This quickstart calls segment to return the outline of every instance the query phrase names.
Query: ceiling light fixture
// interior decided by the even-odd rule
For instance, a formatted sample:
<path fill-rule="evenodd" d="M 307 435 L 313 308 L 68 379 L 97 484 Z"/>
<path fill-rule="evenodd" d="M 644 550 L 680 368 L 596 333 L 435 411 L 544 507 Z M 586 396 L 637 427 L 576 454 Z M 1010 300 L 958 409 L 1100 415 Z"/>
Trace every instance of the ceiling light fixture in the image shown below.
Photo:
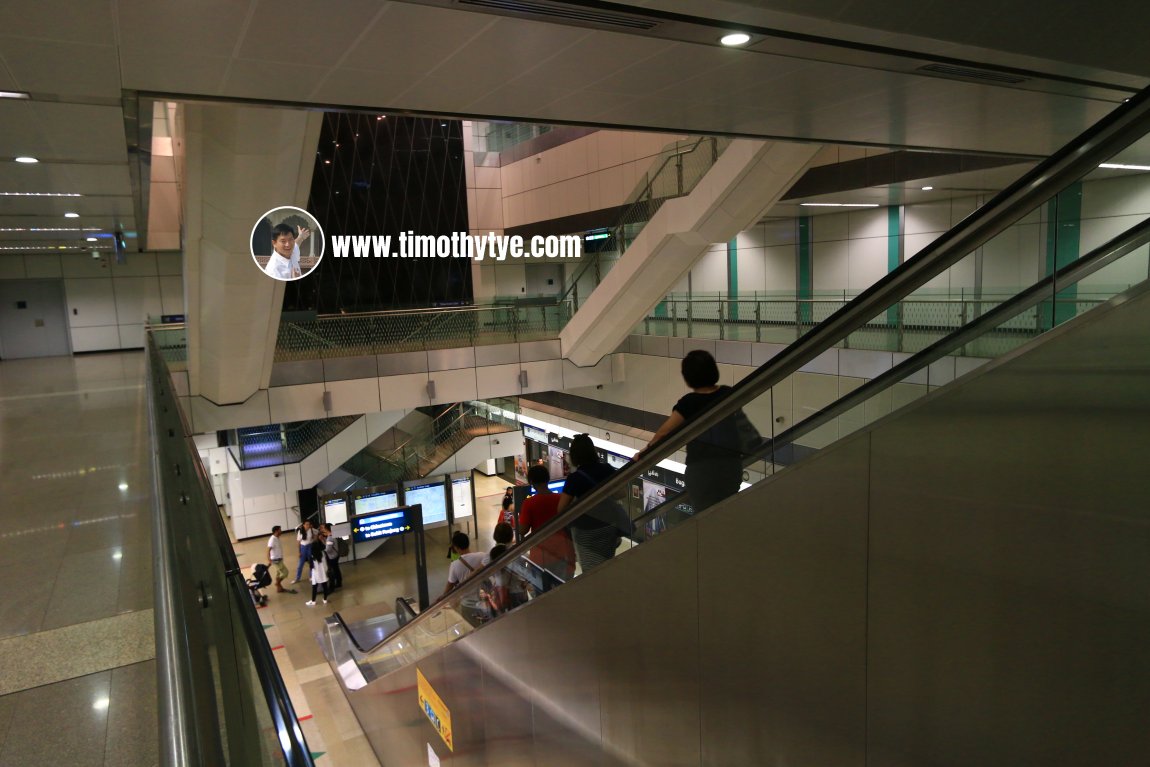
<path fill-rule="evenodd" d="M 88 242 L 96 242 L 99 240 L 95 237 L 87 237 L 86 240 Z"/>
<path fill-rule="evenodd" d="M 79 214 L 74 212 L 68 212 L 64 213 L 64 215 L 65 219 L 66 218 L 72 219 L 79 218 Z"/>
<path fill-rule="evenodd" d="M 16 163 L 29 164 L 34 164 L 40 162 L 37 158 L 29 156 L 19 156 L 14 158 Z"/>
<path fill-rule="evenodd" d="M 925 186 L 920 189 L 923 191 L 929 191 L 933 190 L 933 186 Z"/>
<path fill-rule="evenodd" d="M 1128 170 L 1139 171 L 1150 171 L 1150 166 L 1144 165 L 1123 164 L 1113 163 L 1103 163 L 1098 166 L 1099 168 Z"/>
<path fill-rule="evenodd" d="M 872 208 L 879 207 L 879 204 L 844 203 L 801 203 L 800 206 L 805 207 L 841 207 L 864 208 Z"/>
<path fill-rule="evenodd" d="M 723 36 L 720 40 L 721 45 L 732 47 L 744 45 L 750 41 L 750 35 L 740 32 L 738 33 L 730 33 Z"/>
<path fill-rule="evenodd" d="M 30 94 L 26 92 L 2 90 L 0 90 L 0 99 L 17 99 L 26 100 L 30 99 Z"/>
<path fill-rule="evenodd" d="M 81 197 L 82 195 L 78 193 L 33 192 L 0 192 L 0 197 Z"/>

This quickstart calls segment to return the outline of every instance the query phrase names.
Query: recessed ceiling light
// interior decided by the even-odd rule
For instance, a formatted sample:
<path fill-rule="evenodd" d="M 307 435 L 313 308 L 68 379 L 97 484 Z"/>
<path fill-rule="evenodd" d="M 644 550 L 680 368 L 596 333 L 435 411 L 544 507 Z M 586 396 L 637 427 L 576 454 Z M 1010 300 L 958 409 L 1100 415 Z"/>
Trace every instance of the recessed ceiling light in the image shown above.
<path fill-rule="evenodd" d="M 79 214 L 74 212 L 66 212 L 64 215 L 65 218 L 73 219 L 75 218 L 79 218 Z"/>
<path fill-rule="evenodd" d="M 30 94 L 26 92 L 0 90 L 0 98 L 7 99 L 19 99 L 26 100 L 30 99 Z"/>
<path fill-rule="evenodd" d="M 740 46 L 745 44 L 751 40 L 750 36 L 745 33 L 729 33 L 720 39 L 721 44 L 727 46 Z"/>
<path fill-rule="evenodd" d="M 1128 170 L 1141 171 L 1150 171 L 1150 166 L 1144 165 L 1123 164 L 1111 163 L 1103 163 L 1098 166 L 1099 168 Z"/>
<path fill-rule="evenodd" d="M 32 164 L 40 162 L 37 158 L 29 156 L 20 156 L 15 158 L 15 162 L 26 164 Z"/>
<path fill-rule="evenodd" d="M 800 206 L 805 207 L 845 207 L 868 208 L 872 208 L 879 207 L 879 204 L 840 203 L 801 203 Z"/>
<path fill-rule="evenodd" d="M 96 242 L 98 241 L 96 237 L 87 237 L 86 240 L 88 242 Z"/>
<path fill-rule="evenodd" d="M 921 187 L 922 191 L 929 191 L 933 190 L 933 186 L 923 186 L 925 187 Z"/>

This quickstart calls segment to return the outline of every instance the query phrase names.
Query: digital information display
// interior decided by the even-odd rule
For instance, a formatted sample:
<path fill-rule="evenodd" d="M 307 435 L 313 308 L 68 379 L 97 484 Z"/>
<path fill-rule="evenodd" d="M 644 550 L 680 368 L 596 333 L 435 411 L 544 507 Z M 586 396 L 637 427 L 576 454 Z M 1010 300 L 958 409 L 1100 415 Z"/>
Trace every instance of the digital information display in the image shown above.
<path fill-rule="evenodd" d="M 398 492 L 394 490 L 369 493 L 354 498 L 354 511 L 357 516 L 392 509 L 398 507 Z"/>
<path fill-rule="evenodd" d="M 453 519 L 459 520 L 472 517 L 474 512 L 472 502 L 472 482 L 470 476 L 458 478 L 452 478 L 451 484 Z"/>
<path fill-rule="evenodd" d="M 441 480 L 436 482 L 405 485 L 404 495 L 405 505 L 410 506 L 421 504 L 423 521 L 425 528 L 440 523 L 446 523 L 447 519 L 446 497 L 444 484 Z"/>
<path fill-rule="evenodd" d="M 411 531 L 411 527 L 407 508 L 400 508 L 387 511 L 365 515 L 358 515 L 353 518 L 351 526 L 353 539 L 357 543 L 365 543 L 375 540 L 389 537 Z"/>
<path fill-rule="evenodd" d="M 327 497 L 322 501 L 324 512 L 324 519 L 327 523 L 332 525 L 344 523 L 348 521 L 348 512 L 346 495 L 339 495 Z"/>

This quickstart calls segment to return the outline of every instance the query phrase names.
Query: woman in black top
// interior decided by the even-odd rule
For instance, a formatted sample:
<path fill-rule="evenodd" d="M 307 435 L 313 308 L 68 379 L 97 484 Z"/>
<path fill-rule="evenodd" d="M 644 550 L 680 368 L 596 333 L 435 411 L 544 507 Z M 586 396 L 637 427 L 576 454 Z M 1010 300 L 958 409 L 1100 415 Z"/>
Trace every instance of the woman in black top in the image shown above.
<path fill-rule="evenodd" d="M 693 509 L 698 512 L 737 492 L 742 479 L 742 457 L 738 447 L 737 428 L 732 417 L 724 420 L 704 434 L 688 443 L 686 453 L 686 489 Z M 636 459 L 686 422 L 714 405 L 731 391 L 731 387 L 718 385 L 719 371 L 713 356 L 704 350 L 693 350 L 682 359 L 681 372 L 685 383 L 692 390 L 676 403 L 670 416 L 658 430 L 646 448 L 635 456 Z"/>
<path fill-rule="evenodd" d="M 621 541 L 620 532 L 610 517 L 611 511 L 607 502 L 577 518 L 570 526 L 571 536 L 579 563 L 584 573 L 614 556 Z M 557 508 L 560 515 L 577 499 L 587 494 L 595 487 L 614 473 L 613 468 L 599 461 L 598 454 L 589 435 L 580 433 L 571 440 L 570 459 L 575 469 L 567 478 Z"/>

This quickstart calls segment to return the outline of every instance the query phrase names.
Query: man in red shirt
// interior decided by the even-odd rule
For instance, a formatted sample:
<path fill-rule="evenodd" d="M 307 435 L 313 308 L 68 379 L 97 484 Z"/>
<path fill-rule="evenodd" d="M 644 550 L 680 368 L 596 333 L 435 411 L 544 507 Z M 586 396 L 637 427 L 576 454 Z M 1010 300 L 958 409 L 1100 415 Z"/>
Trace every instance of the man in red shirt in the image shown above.
<path fill-rule="evenodd" d="M 527 475 L 529 483 L 537 493 L 524 501 L 519 516 L 519 532 L 521 537 L 538 530 L 554 518 L 558 512 L 559 494 L 551 492 L 548 486 L 550 475 L 545 465 L 530 466 Z M 574 576 L 575 554 L 571 539 L 566 530 L 560 530 L 540 544 L 532 546 L 528 556 L 531 561 L 550 572 L 565 583 Z"/>

